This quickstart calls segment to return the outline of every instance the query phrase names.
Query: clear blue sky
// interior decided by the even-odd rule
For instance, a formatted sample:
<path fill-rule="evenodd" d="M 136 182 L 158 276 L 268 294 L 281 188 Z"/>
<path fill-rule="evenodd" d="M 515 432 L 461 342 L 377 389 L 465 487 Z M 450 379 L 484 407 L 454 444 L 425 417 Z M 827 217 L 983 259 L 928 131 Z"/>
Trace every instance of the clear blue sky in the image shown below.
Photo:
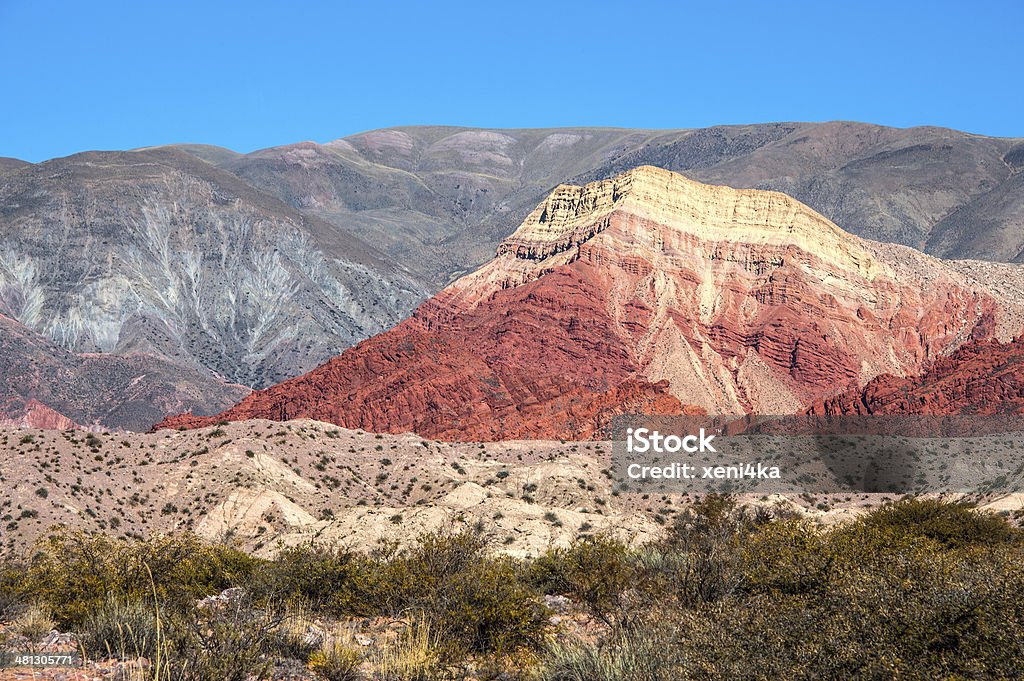
<path fill-rule="evenodd" d="M 847 119 L 901 126 L 929 124 L 1000 136 L 1024 136 L 1024 1 L 924 2 L 788 2 L 528 2 L 237 2 L 174 0 L 129 2 L 0 0 L 0 155 L 36 161 L 89 149 L 118 149 L 177 142 L 211 143 L 243 151 L 303 140 L 326 141 L 367 129 L 406 124 L 443 124 L 500 127 L 527 127 L 580 125 L 671 128 L 747 122 Z"/>

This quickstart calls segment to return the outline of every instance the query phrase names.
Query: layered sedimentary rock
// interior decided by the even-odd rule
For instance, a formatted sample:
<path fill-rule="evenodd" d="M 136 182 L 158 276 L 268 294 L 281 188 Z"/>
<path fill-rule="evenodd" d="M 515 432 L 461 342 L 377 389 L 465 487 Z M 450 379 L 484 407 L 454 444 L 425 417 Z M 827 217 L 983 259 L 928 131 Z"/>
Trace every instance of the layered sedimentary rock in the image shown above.
<path fill-rule="evenodd" d="M 685 409 L 669 391 L 667 381 L 651 382 L 643 378 L 633 352 L 613 330 L 613 323 L 604 312 L 608 302 L 590 272 L 554 272 L 533 285 L 504 290 L 465 317 L 451 318 L 457 311 L 438 301 L 421 307 L 413 317 L 392 330 L 363 342 L 312 372 L 256 394 L 215 419 L 237 420 L 264 417 L 282 421 L 305 415 L 320 420 L 378 432 L 413 432 L 440 439 L 576 439 L 592 437 L 618 413 L 681 414 Z M 166 427 L 195 426 L 206 420 L 186 415 L 163 422 Z"/>
<path fill-rule="evenodd" d="M 39 428 L 37 429 L 58 430 L 83 429 L 81 425 L 76 423 L 71 419 L 35 399 L 30 399 L 22 404 L 18 405 L 19 400 L 9 401 L 4 410 L 7 415 L 0 419 L 0 427 Z"/>
<path fill-rule="evenodd" d="M 877 415 L 904 414 L 927 415 L 979 415 L 1024 414 L 1024 337 L 1019 337 L 1008 343 L 989 340 L 966 344 L 949 356 L 936 361 L 925 373 L 918 377 L 878 376 L 862 388 L 851 390 L 832 398 L 819 401 L 809 408 L 809 413 L 820 415 Z"/>
<path fill-rule="evenodd" d="M 442 291 L 396 328 L 364 342 L 312 372 L 250 396 L 225 413 L 207 420 L 186 416 L 164 421 L 164 426 L 194 426 L 220 419 L 309 417 L 364 429 L 466 439 L 589 437 L 613 414 L 631 411 L 671 414 L 688 408 L 718 414 L 796 412 L 843 389 L 860 387 L 880 374 L 915 375 L 934 360 L 970 340 L 1013 337 L 1024 318 L 1019 297 L 1006 294 L 967 267 L 951 266 L 905 247 L 883 246 L 854 237 L 796 200 L 779 193 L 707 185 L 647 165 L 582 187 L 558 186 L 498 248 L 494 260 Z"/>

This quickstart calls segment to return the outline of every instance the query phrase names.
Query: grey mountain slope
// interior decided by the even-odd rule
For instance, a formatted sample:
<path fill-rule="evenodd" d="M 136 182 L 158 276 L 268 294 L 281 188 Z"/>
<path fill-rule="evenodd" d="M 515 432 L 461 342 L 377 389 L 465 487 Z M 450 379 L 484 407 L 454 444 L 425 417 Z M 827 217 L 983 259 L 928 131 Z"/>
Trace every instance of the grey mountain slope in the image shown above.
<path fill-rule="evenodd" d="M 231 382 L 261 388 L 312 368 L 353 343 L 395 323 L 426 295 L 420 284 L 354 235 L 288 206 L 240 181 L 237 177 L 180 150 L 156 149 L 136 152 L 90 152 L 27 167 L 0 176 L 0 311 L 74 352 L 147 353 L 215 371 Z"/>
<path fill-rule="evenodd" d="M 942 219 L 932 231 L 927 246 L 929 251 L 947 257 L 974 259 L 994 259 L 1013 262 L 1024 262 L 1024 172 L 1018 171 L 1008 179 Z"/>
<path fill-rule="evenodd" d="M 183 151 L 214 165 L 224 165 L 244 155 L 231 149 L 213 145 L 203 144 L 176 144 L 141 148 L 131 151 L 149 151 L 172 150 Z"/>
<path fill-rule="evenodd" d="M 0 157 L 0 175 L 6 172 L 16 170 L 32 164 L 28 162 L 20 159 L 8 157 Z"/>
<path fill-rule="evenodd" d="M 317 215 L 380 246 L 393 257 L 406 263 L 435 287 L 489 259 L 497 243 L 559 182 L 583 183 L 647 163 L 684 173 L 702 181 L 788 192 L 852 232 L 865 237 L 928 249 L 933 227 L 1011 179 L 1011 168 L 1003 159 L 1021 140 L 982 137 L 940 128 L 899 129 L 857 123 L 835 122 L 818 124 L 782 123 L 671 131 L 578 128 L 518 130 L 492 130 L 434 127 L 410 127 L 371 131 L 325 144 L 308 142 L 258 151 L 221 164 L 237 175 L 299 209 Z M 992 225 L 1004 222 L 997 205 L 981 204 L 977 209 Z M 999 249 L 977 255 L 994 259 L 1010 259 Z"/>
<path fill-rule="evenodd" d="M 145 353 L 134 353 L 126 355 L 72 353 L 0 313 L 0 417 L 19 414 L 30 400 L 37 400 L 83 426 L 100 426 L 113 429 L 145 430 L 164 415 L 183 409 L 210 414 L 215 413 L 245 396 L 249 391 L 241 386 L 229 384 L 209 371 Z"/>

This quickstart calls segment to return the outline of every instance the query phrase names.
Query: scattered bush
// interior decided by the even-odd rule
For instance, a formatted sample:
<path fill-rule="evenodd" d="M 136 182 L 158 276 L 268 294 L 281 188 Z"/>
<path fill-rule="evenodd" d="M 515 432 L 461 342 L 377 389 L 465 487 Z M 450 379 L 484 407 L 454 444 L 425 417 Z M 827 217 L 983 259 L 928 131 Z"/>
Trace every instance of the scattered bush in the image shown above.
<path fill-rule="evenodd" d="M 12 624 L 13 631 L 26 639 L 31 643 L 38 643 L 55 628 L 55 623 L 44 607 L 34 605 L 26 608 L 15 618 Z"/>
<path fill-rule="evenodd" d="M 1009 525 L 1005 520 L 994 514 L 975 510 L 970 504 L 959 502 L 947 502 L 937 499 L 908 498 L 903 500 L 887 504 L 858 521 L 863 526 L 889 532 L 899 536 L 922 537 L 933 540 L 947 547 L 960 547 L 975 544 L 991 546 L 1004 543 L 1020 541 L 1022 534 L 1020 530 Z"/>
<path fill-rule="evenodd" d="M 356 681 L 362 677 L 359 670 L 362 660 L 362 656 L 358 650 L 338 639 L 333 639 L 324 644 L 309 657 L 309 668 L 328 681 Z"/>
<path fill-rule="evenodd" d="M 297 660 L 328 681 L 360 678 L 401 681 L 475 677 L 558 681 L 609 680 L 650 681 L 673 678 L 1021 678 L 1024 673 L 1024 541 L 1007 520 L 960 504 L 912 499 L 895 502 L 837 528 L 823 528 L 781 512 L 748 512 L 729 497 L 710 495 L 675 517 L 662 540 L 635 549 L 608 535 L 587 536 L 528 561 L 494 554 L 482 528 L 427 533 L 405 549 L 388 543 L 367 554 L 308 544 L 284 550 L 273 560 L 263 561 L 186 536 L 120 541 L 90 534 L 59 532 L 42 541 L 25 564 L 0 565 L 0 613 L 20 636 L 39 639 L 52 627 L 49 616 L 74 631 L 89 657 L 144 657 L 154 661 L 153 681 L 264 678 L 274 661 Z M 394 617 L 405 626 L 397 640 L 384 637 L 364 650 L 353 642 L 351 632 L 324 632 L 322 619 Z M 551 607 L 584 610 L 592 616 L 594 638 L 553 637 L 544 596 L 562 596 Z"/>

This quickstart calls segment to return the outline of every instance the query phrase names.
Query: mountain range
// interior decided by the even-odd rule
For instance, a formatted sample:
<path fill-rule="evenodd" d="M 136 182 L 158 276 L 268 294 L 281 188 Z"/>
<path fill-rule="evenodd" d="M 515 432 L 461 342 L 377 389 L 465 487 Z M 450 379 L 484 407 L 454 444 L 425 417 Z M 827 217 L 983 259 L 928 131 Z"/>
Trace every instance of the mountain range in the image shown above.
<path fill-rule="evenodd" d="M 586 399 L 563 387 L 523 386 L 524 393 L 545 395 L 540 421 L 563 422 L 562 412 L 575 409 L 567 434 L 584 434 L 608 415 L 631 404 L 661 409 L 741 410 L 774 407 L 797 408 L 843 388 L 858 388 L 877 374 L 917 375 L 932 359 L 970 339 L 1013 335 L 993 318 L 1012 315 L 1016 267 L 945 265 L 905 248 L 846 239 L 855 235 L 949 257 L 1015 262 L 1022 258 L 1024 142 L 933 128 L 896 129 L 852 123 L 788 123 L 670 131 L 596 129 L 492 130 L 423 127 L 373 131 L 325 144 L 303 143 L 243 154 L 210 146 L 182 145 L 118 152 L 89 152 L 34 165 L 6 158 L 0 164 L 0 318 L 3 322 L 0 409 L 12 423 L 42 413 L 88 426 L 144 430 L 161 417 L 178 412 L 217 414 L 254 389 L 262 389 L 313 370 L 352 345 L 398 324 L 429 296 L 455 282 L 398 329 L 422 323 L 479 284 L 487 293 L 490 277 L 533 237 L 509 237 L 559 185 L 582 186 L 648 164 L 718 185 L 785 192 L 814 214 L 813 227 L 842 225 L 841 242 L 883 268 L 914 321 L 888 332 L 895 357 L 874 356 L 873 339 L 835 353 L 804 333 L 791 367 L 771 379 L 760 397 L 746 387 L 788 345 L 755 324 L 734 338 L 736 324 L 707 325 L 703 308 L 680 325 L 701 331 L 686 340 L 700 357 L 685 379 L 663 368 L 680 357 L 666 350 L 665 320 L 655 318 L 650 358 L 631 344 L 638 338 L 592 329 L 593 342 L 625 344 L 608 350 L 607 385 L 558 374 Z M 532 310 L 546 294 L 554 308 L 565 291 L 553 282 L 570 270 L 591 318 L 623 313 L 656 316 L 658 308 L 596 306 L 593 293 L 622 295 L 598 276 L 581 277 L 582 263 L 542 277 L 529 268 L 559 254 L 519 258 L 515 275 L 534 279 L 504 295 L 526 294 Z M 825 260 L 845 305 L 872 276 L 843 260 Z M 765 291 L 725 295 L 726 306 L 752 295 L 794 297 L 778 280 Z M 599 255 L 619 229 L 569 249 Z M 810 356 L 822 353 L 840 363 L 804 378 Z M 526 420 L 495 432 L 481 424 L 474 437 L 532 431 Z M 810 276 L 798 269 L 784 272 L 788 279 L 819 293 Z M 702 292 L 732 285 L 732 276 L 714 272 Z M 735 249 L 742 239 L 709 239 L 699 247 Z M 677 386 L 703 381 L 714 387 L 701 396 Z M 934 276 L 940 285 L 904 300 L 912 286 L 929 285 Z M 682 304 L 684 299 L 660 291 L 655 302 Z M 936 319 L 949 312 L 957 318 L 944 330 Z M 488 303 L 472 304 L 483 325 Z M 539 334 L 523 319 L 517 333 Z M 446 433 L 440 421 L 427 430 Z M 940 310 L 944 295 L 954 308 Z"/>
<path fill-rule="evenodd" d="M 599 434 L 615 414 L 788 414 L 883 375 L 914 376 L 951 351 L 982 340 L 1009 341 L 1022 331 L 1024 266 L 939 260 L 906 247 L 872 242 L 847 233 L 800 202 L 782 193 L 703 184 L 663 169 L 643 165 L 606 180 L 557 187 L 498 248 L 492 261 L 444 289 L 398 326 L 360 344 L 305 375 L 252 394 L 231 409 L 215 416 L 171 418 L 162 427 L 206 426 L 222 420 L 307 418 L 377 432 L 409 432 L 440 439 L 587 439 Z"/>

